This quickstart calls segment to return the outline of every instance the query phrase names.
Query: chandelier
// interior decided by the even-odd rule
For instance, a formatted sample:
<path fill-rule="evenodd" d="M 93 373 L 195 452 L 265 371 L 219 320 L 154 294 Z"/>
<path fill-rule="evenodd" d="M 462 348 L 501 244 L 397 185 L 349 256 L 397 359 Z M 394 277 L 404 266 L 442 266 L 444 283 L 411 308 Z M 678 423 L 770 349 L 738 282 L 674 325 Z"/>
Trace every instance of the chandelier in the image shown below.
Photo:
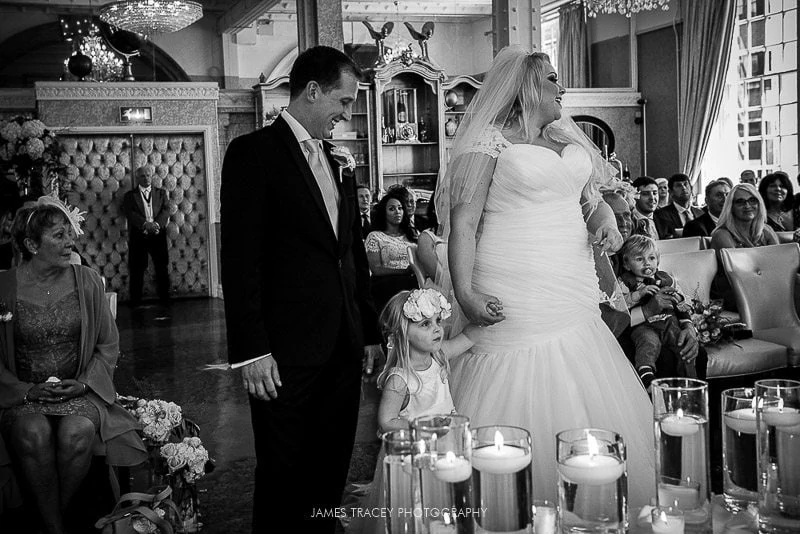
<path fill-rule="evenodd" d="M 630 18 L 632 14 L 642 11 L 651 10 L 661 7 L 665 11 L 669 9 L 669 0 L 583 0 L 587 10 L 587 14 L 591 17 L 595 17 L 599 14 L 611 14 L 618 13 Z"/>
<path fill-rule="evenodd" d="M 192 24 L 202 18 L 203 12 L 201 4 L 190 0 L 119 0 L 103 6 L 100 11 L 100 19 L 109 24 L 118 28 L 143 35 L 176 32 Z"/>
<path fill-rule="evenodd" d="M 92 76 L 97 81 L 112 81 L 121 79 L 123 72 L 123 61 L 113 52 L 107 47 L 102 37 L 93 32 L 88 36 L 83 38 L 80 45 L 81 52 L 91 58 L 92 62 Z"/>

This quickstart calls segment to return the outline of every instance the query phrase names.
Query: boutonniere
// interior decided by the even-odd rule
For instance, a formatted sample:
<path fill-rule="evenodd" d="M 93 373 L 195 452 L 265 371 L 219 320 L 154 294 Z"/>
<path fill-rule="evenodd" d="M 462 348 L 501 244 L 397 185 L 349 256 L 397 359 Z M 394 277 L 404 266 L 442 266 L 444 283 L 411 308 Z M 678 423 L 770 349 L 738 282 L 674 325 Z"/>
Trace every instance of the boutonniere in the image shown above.
<path fill-rule="evenodd" d="M 0 302 L 0 322 L 9 322 L 13 319 L 13 315 L 9 308 L 5 302 Z"/>
<path fill-rule="evenodd" d="M 349 149 L 343 146 L 333 145 L 331 149 L 331 155 L 340 168 L 340 171 L 345 169 L 352 171 L 355 169 L 356 165 L 355 159 Z"/>

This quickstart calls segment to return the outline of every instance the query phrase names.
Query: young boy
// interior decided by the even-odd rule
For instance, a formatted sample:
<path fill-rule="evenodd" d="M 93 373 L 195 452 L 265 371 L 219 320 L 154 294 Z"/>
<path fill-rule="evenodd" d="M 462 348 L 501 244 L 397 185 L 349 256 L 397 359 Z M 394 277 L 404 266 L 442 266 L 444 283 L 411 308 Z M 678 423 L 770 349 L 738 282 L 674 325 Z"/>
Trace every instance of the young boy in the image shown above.
<path fill-rule="evenodd" d="M 667 289 L 674 303 L 672 309 L 651 317 L 646 322 L 633 327 L 631 331 L 631 338 L 635 347 L 635 367 L 644 386 L 648 391 L 657 369 L 656 364 L 663 351 L 671 354 L 674 361 L 679 362 L 679 373 L 689 377 L 697 377 L 693 363 L 684 363 L 681 357 L 678 339 L 682 328 L 694 328 L 691 318 L 691 307 L 671 276 L 658 269 L 660 257 L 655 241 L 648 237 L 640 235 L 632 235 L 625 242 L 620 252 L 622 259 L 622 273 L 618 278 L 626 303 L 630 309 L 643 305 L 658 292 Z"/>

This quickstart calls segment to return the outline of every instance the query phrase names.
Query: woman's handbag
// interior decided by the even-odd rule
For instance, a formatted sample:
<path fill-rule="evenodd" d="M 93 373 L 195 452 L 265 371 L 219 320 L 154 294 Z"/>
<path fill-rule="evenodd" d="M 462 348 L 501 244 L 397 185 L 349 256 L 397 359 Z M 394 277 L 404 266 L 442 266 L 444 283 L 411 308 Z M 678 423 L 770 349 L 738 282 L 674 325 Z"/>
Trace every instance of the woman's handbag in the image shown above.
<path fill-rule="evenodd" d="M 170 485 L 163 488 L 159 487 L 151 488 L 150 493 L 131 492 L 121 496 L 112 513 L 98 520 L 95 525 L 104 534 L 173 534 L 173 526 L 164 518 L 170 515 L 170 508 L 177 514 L 177 508 L 170 498 L 172 491 Z M 163 510 L 162 515 L 158 513 L 159 509 Z"/>

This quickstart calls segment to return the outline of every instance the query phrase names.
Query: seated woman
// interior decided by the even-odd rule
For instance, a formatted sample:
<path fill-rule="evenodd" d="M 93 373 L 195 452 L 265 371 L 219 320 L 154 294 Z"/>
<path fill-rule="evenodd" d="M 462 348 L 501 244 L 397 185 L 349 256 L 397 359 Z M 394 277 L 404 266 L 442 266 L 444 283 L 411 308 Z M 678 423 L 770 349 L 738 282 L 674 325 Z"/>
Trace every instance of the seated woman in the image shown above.
<path fill-rule="evenodd" d="M 64 205 L 51 197 L 42 197 L 35 206 L 19 209 L 11 231 L 22 260 L 18 268 L 0 274 L 0 300 L 12 314 L 12 320 L 0 324 L 0 471 L 12 467 L 25 499 L 29 499 L 45 533 L 65 533 L 64 513 L 88 471 L 93 455 L 104 455 L 109 465 L 133 466 L 146 460 L 146 450 L 136 431 L 137 423 L 129 413 L 117 404 L 113 376 L 119 352 L 118 331 L 110 313 L 99 274 L 81 265 L 70 265 L 70 256 L 75 234 L 83 233 Z"/>
<path fill-rule="evenodd" d="M 377 203 L 372 222 L 373 231 L 369 233 L 365 241 L 365 247 L 370 270 L 372 274 L 371 285 L 372 296 L 377 310 L 381 310 L 391 297 L 402 290 L 417 288 L 417 283 L 410 265 L 408 246 L 416 246 L 417 235 L 410 223 L 410 217 L 405 209 L 402 196 L 396 191 L 390 191 Z"/>
<path fill-rule="evenodd" d="M 725 309 L 737 311 L 735 299 L 732 288 L 722 267 L 718 251 L 723 248 L 750 248 L 778 244 L 778 238 L 773 229 L 766 225 L 767 216 L 764 202 L 755 187 L 750 184 L 737 184 L 727 197 L 718 221 L 716 229 L 711 233 L 711 245 L 717 252 L 719 267 L 711 287 L 711 297 L 715 299 L 723 299 Z"/>
<path fill-rule="evenodd" d="M 766 224 L 776 232 L 789 231 L 794 231 L 800 221 L 796 217 L 793 208 L 794 197 L 792 184 L 787 174 L 780 172 L 768 174 L 761 179 L 758 189 L 766 208 Z"/>

